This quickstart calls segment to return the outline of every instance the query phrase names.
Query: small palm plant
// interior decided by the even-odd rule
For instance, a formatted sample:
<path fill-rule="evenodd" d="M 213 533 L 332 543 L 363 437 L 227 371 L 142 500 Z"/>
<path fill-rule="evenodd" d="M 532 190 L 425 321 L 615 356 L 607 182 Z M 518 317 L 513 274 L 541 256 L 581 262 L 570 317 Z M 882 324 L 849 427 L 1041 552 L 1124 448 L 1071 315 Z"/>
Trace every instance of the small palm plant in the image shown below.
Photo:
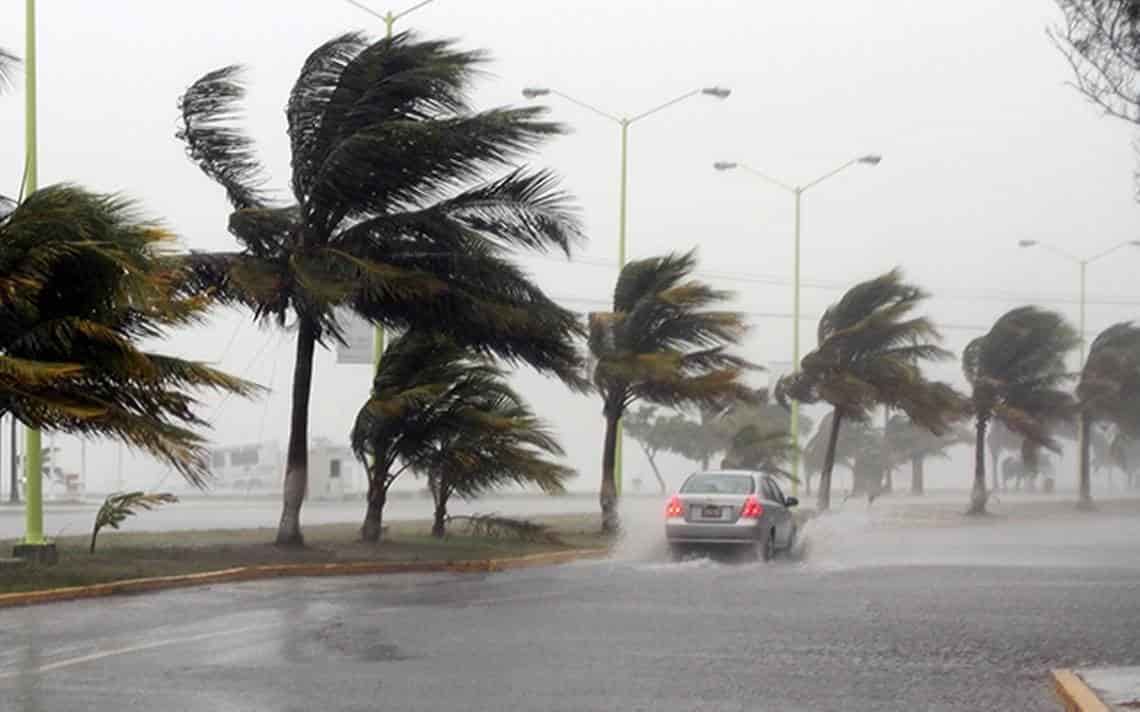
<path fill-rule="evenodd" d="M 164 504 L 177 503 L 178 499 L 175 495 L 167 493 L 154 493 L 148 494 L 141 491 L 113 494 L 108 496 L 98 511 L 94 523 L 90 542 L 89 553 L 94 553 L 98 534 L 103 528 L 108 527 L 118 530 L 127 517 L 134 516 L 139 510 L 150 511 Z"/>
<path fill-rule="evenodd" d="M 986 510 L 985 449 L 987 428 L 991 422 L 999 421 L 1010 431 L 1024 439 L 1023 448 L 1043 447 L 1058 453 L 1056 431 L 1076 414 L 1076 402 L 1065 386 L 1072 379 L 1065 366 L 1065 357 L 1079 342 L 1076 332 L 1058 313 L 1028 306 L 1013 309 L 999 318 L 988 333 L 969 342 L 962 356 L 963 370 L 972 390 L 967 404 L 975 424 L 975 467 L 969 514 L 984 514 Z"/>

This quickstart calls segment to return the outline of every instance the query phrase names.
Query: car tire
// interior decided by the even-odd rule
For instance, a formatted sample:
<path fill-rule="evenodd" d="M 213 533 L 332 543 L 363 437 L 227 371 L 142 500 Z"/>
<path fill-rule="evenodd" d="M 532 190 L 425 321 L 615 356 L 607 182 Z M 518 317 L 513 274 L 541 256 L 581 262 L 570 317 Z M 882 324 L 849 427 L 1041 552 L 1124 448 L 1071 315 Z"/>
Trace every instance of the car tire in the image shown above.
<path fill-rule="evenodd" d="M 766 537 L 760 544 L 760 558 L 765 563 L 769 562 L 774 558 L 776 550 L 776 539 L 774 530 L 769 530 Z"/>
<path fill-rule="evenodd" d="M 794 551 L 798 535 L 798 525 L 793 523 L 788 539 L 785 552 L 791 555 Z"/>
<path fill-rule="evenodd" d="M 670 560 L 675 563 L 683 561 L 688 550 L 681 544 L 671 543 L 668 545 Z"/>

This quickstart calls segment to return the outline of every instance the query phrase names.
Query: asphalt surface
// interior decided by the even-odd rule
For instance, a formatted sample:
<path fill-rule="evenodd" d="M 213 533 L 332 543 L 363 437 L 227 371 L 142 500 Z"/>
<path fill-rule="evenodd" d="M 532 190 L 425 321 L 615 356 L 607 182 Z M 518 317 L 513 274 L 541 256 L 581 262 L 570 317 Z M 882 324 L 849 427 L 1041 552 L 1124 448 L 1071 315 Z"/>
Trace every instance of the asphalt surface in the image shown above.
<path fill-rule="evenodd" d="M 6 711 L 171 710 L 226 712 L 233 710 L 567 710 L 1048 710 L 1060 708 L 1047 686 L 1049 668 L 1140 665 L 1140 518 L 1098 515 L 1062 522 L 995 523 L 954 528 L 884 529 L 857 513 L 843 514 L 806 531 L 806 550 L 773 564 L 732 564 L 700 559 L 676 564 L 660 560 L 657 517 L 650 512 L 625 522 L 635 533 L 612 560 L 488 575 L 428 575 L 269 581 L 0 611 L 0 708 Z"/>

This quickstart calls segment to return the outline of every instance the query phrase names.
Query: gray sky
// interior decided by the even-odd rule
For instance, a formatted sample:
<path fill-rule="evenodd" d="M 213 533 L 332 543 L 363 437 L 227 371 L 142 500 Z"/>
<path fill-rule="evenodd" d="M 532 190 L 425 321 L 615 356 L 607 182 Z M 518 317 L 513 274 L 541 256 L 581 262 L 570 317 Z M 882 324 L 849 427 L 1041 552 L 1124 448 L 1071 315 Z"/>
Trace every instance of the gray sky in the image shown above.
<path fill-rule="evenodd" d="M 698 246 L 706 279 L 737 291 L 740 308 L 757 314 L 746 355 L 762 363 L 790 360 L 791 320 L 777 316 L 791 311 L 792 197 L 742 173 L 715 173 L 713 160 L 741 160 L 792 183 L 805 182 L 860 153 L 882 153 L 881 166 L 854 168 L 805 195 L 803 221 L 803 350 L 813 347 L 817 315 L 849 285 L 897 265 L 935 294 L 930 306 L 955 351 L 1008 308 L 1035 300 L 1076 318 L 1077 268 L 1042 250 L 1018 250 L 1016 240 L 1033 237 L 1084 255 L 1135 237 L 1139 212 L 1133 197 L 1131 130 L 1103 117 L 1066 85 L 1067 67 L 1043 32 L 1057 15 L 1051 0 L 963 0 L 950 6 L 901 0 L 822 0 L 811 3 L 651 0 L 548 2 L 437 0 L 399 25 L 490 50 L 496 60 L 475 96 L 480 107 L 523 102 L 518 90 L 529 84 L 547 84 L 617 114 L 635 114 L 692 88 L 718 83 L 734 90 L 728 101 L 696 97 L 632 127 L 629 239 L 633 258 Z M 183 88 L 206 71 L 234 62 L 249 66 L 248 125 L 284 197 L 289 160 L 282 106 L 301 63 L 314 46 L 347 29 L 383 33 L 383 24 L 341 0 L 199 0 L 192 4 L 130 0 L 40 0 L 40 182 L 73 181 L 134 196 L 196 249 L 230 249 L 223 192 L 191 166 L 175 138 L 176 100 Z M 613 284 L 616 260 L 618 139 L 617 126 L 556 98 L 552 116 L 571 124 L 574 133 L 549 144 L 533 161 L 557 169 L 581 205 L 591 240 L 581 248 L 583 264 L 525 259 L 547 291 L 580 310 L 600 309 Z M 210 361 L 275 389 L 261 402 L 209 402 L 217 442 L 232 444 L 286 436 L 292 338 L 257 328 L 237 312 L 219 314 L 207 327 L 175 335 L 163 348 Z M 594 489 L 599 481 L 601 426 L 597 399 L 570 396 L 558 385 L 524 373 L 518 382 L 539 411 L 555 423 L 580 475 L 573 488 Z M 366 366 L 338 366 L 329 353 L 318 358 L 311 434 L 344 439 L 369 382 Z M 1089 333 L 1135 314 L 1140 292 L 1132 278 L 1140 253 L 1126 250 L 1090 268 Z M 20 89 L 0 99 L 0 182 L 14 194 L 22 165 L 23 95 Z M 0 46 L 23 54 L 23 3 L 8 1 L 0 9 Z M 112 482 L 114 447 L 89 447 L 90 488 Z M 124 471 L 140 485 L 158 481 L 163 469 L 128 454 Z M 938 465 L 934 484 L 965 484 L 967 459 L 960 455 L 956 468 Z M 628 443 L 627 478 L 648 472 L 633 442 Z M 961 381 L 956 362 L 936 369 L 938 376 Z M 691 465 L 672 459 L 667 465 L 677 477 Z"/>

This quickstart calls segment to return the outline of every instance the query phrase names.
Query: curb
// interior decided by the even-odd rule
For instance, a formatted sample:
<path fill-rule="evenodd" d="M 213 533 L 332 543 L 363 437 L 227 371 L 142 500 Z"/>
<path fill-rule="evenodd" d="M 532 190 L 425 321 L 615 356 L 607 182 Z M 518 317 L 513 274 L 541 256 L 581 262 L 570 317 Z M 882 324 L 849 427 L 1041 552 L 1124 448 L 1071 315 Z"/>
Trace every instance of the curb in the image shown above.
<path fill-rule="evenodd" d="M 580 549 L 499 559 L 462 561 L 357 562 L 314 564 L 277 564 L 255 565 L 191 574 L 124 580 L 92 585 L 3 594 L 0 594 L 0 609 L 4 608 L 105 597 L 114 595 L 148 592 L 221 583 L 232 583 L 284 577 L 308 577 L 416 573 L 489 573 L 517 569 L 569 563 L 581 559 L 605 557 L 609 553 L 609 549 Z"/>
<path fill-rule="evenodd" d="M 1055 691 L 1068 712 L 1111 712 L 1110 707 L 1101 701 L 1098 697 L 1076 673 L 1068 669 L 1057 669 L 1050 672 Z"/>

